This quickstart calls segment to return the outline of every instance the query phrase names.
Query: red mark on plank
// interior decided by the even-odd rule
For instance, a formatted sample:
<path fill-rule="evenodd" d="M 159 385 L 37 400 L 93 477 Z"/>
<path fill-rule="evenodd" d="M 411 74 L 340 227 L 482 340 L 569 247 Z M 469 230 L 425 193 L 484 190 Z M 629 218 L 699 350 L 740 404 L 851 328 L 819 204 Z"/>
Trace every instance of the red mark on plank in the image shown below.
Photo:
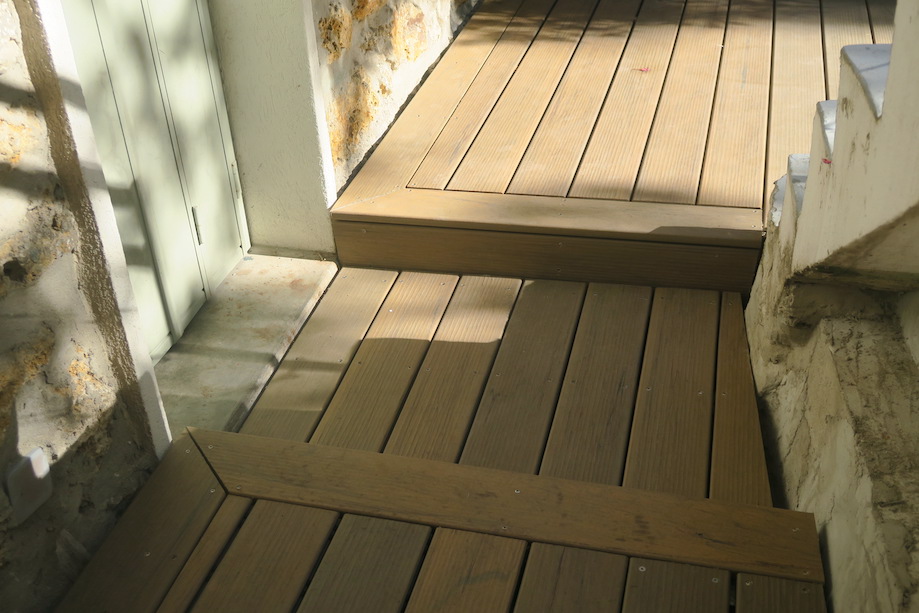
<path fill-rule="evenodd" d="M 832 162 L 832 160 L 826 158 L 822 158 L 822 162 L 825 164 L 831 164 Z"/>
<path fill-rule="evenodd" d="M 633 68 L 632 70 L 638 71 L 641 72 L 649 72 L 650 68 L 646 67 L 642 67 L 644 68 Z"/>

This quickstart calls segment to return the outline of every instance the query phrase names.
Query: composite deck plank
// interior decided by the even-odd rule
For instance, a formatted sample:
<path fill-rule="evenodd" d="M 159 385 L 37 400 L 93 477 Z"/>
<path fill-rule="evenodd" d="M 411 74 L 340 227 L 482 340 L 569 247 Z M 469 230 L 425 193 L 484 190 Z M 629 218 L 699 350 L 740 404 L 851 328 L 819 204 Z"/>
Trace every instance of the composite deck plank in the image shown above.
<path fill-rule="evenodd" d="M 708 494 L 710 442 L 712 425 L 712 395 L 715 378 L 715 362 L 719 309 L 719 295 L 714 292 L 658 288 L 655 292 L 623 483 L 626 486 L 704 498 Z"/>
<path fill-rule="evenodd" d="M 508 193 L 550 196 L 565 196 L 569 188 L 629 36 L 640 4 L 639 0 L 601 0 L 561 82 L 508 188 Z"/>
<path fill-rule="evenodd" d="M 896 7 L 896 0 L 868 0 L 867 4 L 870 17 L 873 37 L 874 44 L 891 44 L 893 39 L 894 19 Z"/>
<path fill-rule="evenodd" d="M 603 106 L 569 193 L 573 197 L 598 198 L 630 200 L 648 135 L 659 100 L 685 3 L 678 0 L 648 0 L 643 3 L 606 100 Z"/>
<path fill-rule="evenodd" d="M 567 0 L 557 3 L 529 50 L 448 184 L 450 190 L 504 193 L 562 77 L 587 25 L 597 0 Z"/>
<path fill-rule="evenodd" d="M 711 458 L 711 477 L 709 494 L 711 498 L 739 503 L 768 506 L 772 504 L 753 378 L 749 358 L 741 295 L 727 292 L 722 296 L 715 396 L 715 410 Z"/>
<path fill-rule="evenodd" d="M 540 29 L 547 14 L 554 4 L 554 0 L 532 0 L 523 4 L 498 43 L 432 147 L 427 153 L 408 186 L 442 190 L 446 186 L 458 166 L 507 85 Z"/>
<path fill-rule="evenodd" d="M 337 512 L 259 499 L 201 593 L 192 610 L 199 613 L 214 612 L 289 611 L 294 607 L 301 593 L 310 569 L 314 566 L 325 546 L 328 533 L 338 520 Z"/>
<path fill-rule="evenodd" d="M 773 22 L 773 2 L 769 0 L 735 0 L 731 5 L 725 37 L 723 53 L 697 199 L 697 203 L 723 206 L 761 208 L 763 203 L 763 187 L 769 107 Z"/>
<path fill-rule="evenodd" d="M 633 200 L 692 204 L 696 202 L 718 73 L 722 55 L 729 0 L 693 0 L 687 3 L 659 104 L 638 175 Z"/>
<path fill-rule="evenodd" d="M 543 475 L 615 485 L 620 485 L 626 452 L 652 294 L 651 288 L 590 283 L 587 293 L 551 430 L 539 472 Z"/>
<path fill-rule="evenodd" d="M 414 580 L 420 556 L 427 544 L 431 530 L 428 526 L 354 515 L 345 514 L 313 578 L 297 611 L 304 613 L 324 611 L 339 613 L 372 611 L 376 613 L 402 612 L 406 596 Z"/>
<path fill-rule="evenodd" d="M 771 194 L 771 184 L 787 173 L 787 159 L 789 155 L 809 152 L 811 142 L 812 124 L 816 103 L 826 99 L 820 7 L 820 0 L 776 0 L 772 85 L 766 172 L 766 192 Z"/>
<path fill-rule="evenodd" d="M 540 474 L 576 480 L 618 485 L 621 481 L 652 293 L 652 288 L 591 284 L 588 289 L 555 415 L 540 469 Z M 530 547 L 515 611 L 571 611 L 612 609 L 620 603 L 627 561 L 624 556 L 535 543 Z"/>
<path fill-rule="evenodd" d="M 589 550 L 534 542 L 530 548 L 523 576 L 514 609 L 515 613 L 551 613 L 595 611 L 617 611 L 622 598 L 623 584 L 628 558 L 624 556 Z"/>
<path fill-rule="evenodd" d="M 526 541 L 447 529 L 438 529 L 433 537 L 429 551 L 405 611 L 409 613 L 449 612 L 464 613 L 472 611 L 484 613 L 505 613 L 512 602 L 517 583 L 516 569 L 521 565 L 526 548 Z"/>
<path fill-rule="evenodd" d="M 629 562 L 629 577 L 622 608 L 622 613 L 645 613 L 651 611 L 680 611 L 680 613 L 706 613 L 729 612 L 731 574 L 727 571 L 645 559 L 633 558 Z"/>
<path fill-rule="evenodd" d="M 384 262 L 388 266 L 418 270 L 462 270 L 466 273 L 537 278 L 699 288 L 749 292 L 759 259 L 759 249 L 752 249 L 568 236 L 409 226 L 402 225 L 335 221 L 339 258 L 348 265 L 371 266 Z"/>
<path fill-rule="evenodd" d="M 287 353 L 241 429 L 241 433 L 303 441 L 309 438 L 335 391 L 345 371 L 397 277 L 397 272 L 376 270 L 344 268 L 338 274 Z"/>
<path fill-rule="evenodd" d="M 737 576 L 736 599 L 736 613 L 772 613 L 779 610 L 785 613 L 826 613 L 826 604 L 822 585 L 795 580 L 750 575 L 741 573 Z"/>
<path fill-rule="evenodd" d="M 517 232 L 639 240 L 759 249 L 762 244 L 762 216 L 759 210 L 713 206 L 703 206 L 523 195 L 458 192 L 407 189 L 398 193 L 370 200 L 333 213 L 333 220 L 468 229 L 489 229 L 494 231 Z"/>
<path fill-rule="evenodd" d="M 225 498 L 225 491 L 191 439 L 184 435 L 175 440 L 158 467 L 85 568 L 56 610 L 60 612 L 107 611 L 126 611 L 151 612 L 156 610 Z"/>
<path fill-rule="evenodd" d="M 431 146 L 474 80 L 520 6 L 523 0 L 486 0 L 479 7 L 468 23 L 459 33 L 421 88 L 413 97 L 393 126 L 336 203 L 338 207 L 403 188 L 415 172 L 421 159 Z"/>
<path fill-rule="evenodd" d="M 340 385 L 310 440 L 315 443 L 371 450 L 382 449 L 443 315 L 458 279 L 454 276 L 419 273 L 402 273 L 385 301 L 348 369 Z"/>
<path fill-rule="evenodd" d="M 521 280 L 466 276 L 461 279 L 399 418 L 385 448 L 385 453 L 444 461 L 456 461 L 461 451 L 520 287 Z"/>
<path fill-rule="evenodd" d="M 650 491 L 385 454 L 212 431 L 194 431 L 195 440 L 207 448 L 207 459 L 228 489 L 242 495 L 357 514 L 535 541 L 776 576 L 824 581 L 813 514 L 694 498 Z"/>
<path fill-rule="evenodd" d="M 461 456 L 461 463 L 533 474 L 537 472 L 551 421 L 583 300 L 585 288 L 583 284 L 553 281 L 528 280 L 523 285 Z"/>
<path fill-rule="evenodd" d="M 520 285 L 520 280 L 463 276 L 447 309 L 385 449 L 386 453 L 452 462 L 458 457 Z M 356 611 L 401 611 L 433 531 L 431 527 L 345 514 L 301 604 L 301 610 Z"/>
<path fill-rule="evenodd" d="M 168 592 L 158 609 L 158 613 L 180 613 L 188 610 L 221 555 L 231 541 L 242 521 L 251 508 L 253 503 L 251 499 L 238 496 L 227 496 Z"/>
<path fill-rule="evenodd" d="M 460 458 L 460 464 L 487 467 L 532 474 L 537 471 L 563 376 L 584 296 L 583 284 L 549 281 L 526 281 L 521 289 Z M 466 533 L 438 528 L 433 539 L 439 547 L 432 546 L 424 560 L 418 586 L 413 592 L 408 610 L 437 610 L 430 608 L 435 604 L 448 610 L 481 610 L 473 602 L 487 610 L 506 611 L 516 589 L 525 550 L 525 543 L 514 541 L 514 556 L 492 562 L 493 550 L 505 551 L 509 546 L 496 537 L 472 538 Z M 444 557 L 462 561 L 464 565 L 488 567 L 500 586 L 492 589 L 488 581 L 481 589 L 489 593 L 489 602 L 469 599 L 464 592 L 469 576 L 441 576 L 434 569 L 451 568 L 452 563 Z M 444 601 L 431 601 L 429 594 L 439 592 Z"/>
<path fill-rule="evenodd" d="M 867 6 L 865 0 L 822 0 L 823 37 L 825 54 L 826 80 L 827 99 L 837 99 L 838 93 L 841 48 L 846 45 L 855 44 L 873 44 L 873 38 Z"/>

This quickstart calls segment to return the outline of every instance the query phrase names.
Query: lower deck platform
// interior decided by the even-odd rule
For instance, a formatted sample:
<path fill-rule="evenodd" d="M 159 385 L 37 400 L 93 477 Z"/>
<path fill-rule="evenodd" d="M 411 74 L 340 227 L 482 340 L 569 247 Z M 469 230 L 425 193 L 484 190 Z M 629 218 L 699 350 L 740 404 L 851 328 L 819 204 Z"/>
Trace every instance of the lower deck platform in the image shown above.
<path fill-rule="evenodd" d="M 740 295 L 732 292 L 344 268 L 324 296 L 238 434 L 195 431 L 175 445 L 61 605 L 60 611 L 667 611 L 824 611 L 820 554 L 812 515 L 773 508 L 746 341 Z"/>

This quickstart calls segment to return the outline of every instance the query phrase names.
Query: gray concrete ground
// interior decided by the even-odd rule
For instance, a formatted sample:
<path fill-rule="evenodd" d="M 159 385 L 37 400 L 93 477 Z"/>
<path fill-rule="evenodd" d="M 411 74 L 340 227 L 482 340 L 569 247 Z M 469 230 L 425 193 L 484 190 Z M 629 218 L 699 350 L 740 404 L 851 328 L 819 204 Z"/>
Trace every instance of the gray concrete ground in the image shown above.
<path fill-rule="evenodd" d="M 171 431 L 174 437 L 188 426 L 221 430 L 237 430 L 301 327 L 338 270 L 333 262 L 253 255 L 247 255 L 224 280 L 195 318 L 183 336 L 157 364 L 155 370 Z"/>

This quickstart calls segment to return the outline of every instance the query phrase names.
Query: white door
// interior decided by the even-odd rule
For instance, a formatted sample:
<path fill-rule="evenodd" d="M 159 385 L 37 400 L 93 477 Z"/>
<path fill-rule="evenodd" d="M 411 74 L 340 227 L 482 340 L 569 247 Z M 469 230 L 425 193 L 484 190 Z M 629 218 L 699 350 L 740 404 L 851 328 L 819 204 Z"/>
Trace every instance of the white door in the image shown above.
<path fill-rule="evenodd" d="M 147 343 L 156 360 L 175 342 L 211 292 L 239 260 L 248 245 L 226 116 L 205 4 L 192 0 L 156 0 L 148 5 L 146 0 L 64 0 L 65 13 L 104 171 L 113 202 Z"/>

